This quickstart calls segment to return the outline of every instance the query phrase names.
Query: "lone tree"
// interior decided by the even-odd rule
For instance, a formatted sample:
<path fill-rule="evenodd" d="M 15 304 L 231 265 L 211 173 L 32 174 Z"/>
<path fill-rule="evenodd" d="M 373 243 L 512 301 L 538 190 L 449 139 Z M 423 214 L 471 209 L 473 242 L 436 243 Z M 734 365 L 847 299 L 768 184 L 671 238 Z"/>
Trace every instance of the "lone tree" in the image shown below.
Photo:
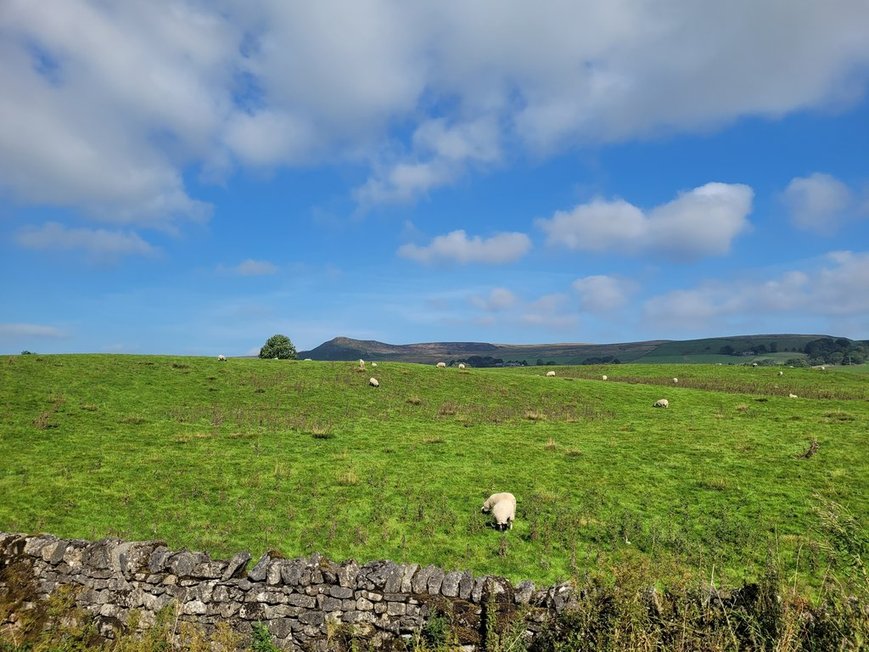
<path fill-rule="evenodd" d="M 297 359 L 297 353 L 292 341 L 286 336 L 281 334 L 276 334 L 268 339 L 265 344 L 260 350 L 259 357 L 265 359 L 275 358 L 284 359 Z"/>

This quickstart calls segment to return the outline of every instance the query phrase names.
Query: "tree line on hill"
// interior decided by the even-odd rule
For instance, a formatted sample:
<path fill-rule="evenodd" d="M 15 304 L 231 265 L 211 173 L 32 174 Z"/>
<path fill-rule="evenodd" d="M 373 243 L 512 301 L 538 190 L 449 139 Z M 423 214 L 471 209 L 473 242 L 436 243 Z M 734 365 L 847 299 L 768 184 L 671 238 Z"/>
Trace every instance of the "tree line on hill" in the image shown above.
<path fill-rule="evenodd" d="M 806 366 L 824 364 L 861 364 L 869 360 L 869 342 L 863 341 L 853 341 L 846 338 L 830 338 L 826 337 L 813 340 L 806 343 L 801 350 L 797 347 L 787 348 L 780 348 L 777 342 L 770 342 L 768 346 L 762 343 L 750 345 L 750 348 L 738 350 L 732 345 L 724 345 L 719 350 L 719 354 L 734 356 L 758 356 L 770 353 L 787 352 L 787 351 L 804 353 L 807 358 L 795 358 L 787 360 L 787 364 L 794 366 Z"/>

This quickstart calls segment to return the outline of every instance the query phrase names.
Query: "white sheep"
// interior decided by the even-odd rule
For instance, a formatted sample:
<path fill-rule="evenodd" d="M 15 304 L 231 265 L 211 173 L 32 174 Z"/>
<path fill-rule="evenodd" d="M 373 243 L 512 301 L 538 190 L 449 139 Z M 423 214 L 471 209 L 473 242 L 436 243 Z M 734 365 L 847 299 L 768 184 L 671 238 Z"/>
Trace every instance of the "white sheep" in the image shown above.
<path fill-rule="evenodd" d="M 779 371 L 778 374 L 779 376 L 783 376 L 783 371 Z"/>
<path fill-rule="evenodd" d="M 376 388 L 379 387 L 379 382 L 376 378 L 372 377 L 369 380 L 369 385 Z"/>
<path fill-rule="evenodd" d="M 547 378 L 548 377 L 554 377 L 556 376 L 556 372 L 552 370 L 551 370 L 546 373 Z"/>
<path fill-rule="evenodd" d="M 462 370 L 466 368 L 466 365 L 464 363 L 460 363 L 458 366 L 459 369 Z"/>
<path fill-rule="evenodd" d="M 759 363 L 756 362 L 752 363 L 753 368 L 754 367 L 756 367 L 759 365 L 757 364 Z"/>
<path fill-rule="evenodd" d="M 226 356 L 222 354 L 220 354 L 219 356 L 218 354 L 217 360 L 221 362 L 225 362 L 226 360 Z"/>
<path fill-rule="evenodd" d="M 658 399 L 653 405 L 653 407 L 660 408 L 667 408 L 669 407 L 669 403 L 667 399 L 663 398 L 662 399 Z"/>
<path fill-rule="evenodd" d="M 360 359 L 359 362 L 359 369 L 365 369 L 365 363 L 363 359 Z"/>
<path fill-rule="evenodd" d="M 376 362 L 372 362 L 371 365 L 372 367 L 376 368 L 378 366 Z"/>
<path fill-rule="evenodd" d="M 437 368 L 446 368 L 446 366 L 447 366 L 445 362 L 438 362 L 436 365 Z"/>
<path fill-rule="evenodd" d="M 674 384 L 678 384 L 679 381 L 678 378 L 674 377 L 673 379 L 672 377 L 672 381 Z"/>
<path fill-rule="evenodd" d="M 304 361 L 312 361 L 312 359 L 310 358 L 305 358 Z"/>
<path fill-rule="evenodd" d="M 789 393 L 789 398 L 794 399 L 798 398 L 797 394 Z"/>
<path fill-rule="evenodd" d="M 602 374 L 602 380 L 604 381 L 608 380 L 608 376 L 604 374 L 603 376 Z"/>
<path fill-rule="evenodd" d="M 508 529 L 512 529 L 516 510 L 516 500 L 513 494 L 505 492 L 493 494 L 485 501 L 481 509 L 481 513 L 491 513 L 495 521 L 495 528 L 501 531 Z"/>

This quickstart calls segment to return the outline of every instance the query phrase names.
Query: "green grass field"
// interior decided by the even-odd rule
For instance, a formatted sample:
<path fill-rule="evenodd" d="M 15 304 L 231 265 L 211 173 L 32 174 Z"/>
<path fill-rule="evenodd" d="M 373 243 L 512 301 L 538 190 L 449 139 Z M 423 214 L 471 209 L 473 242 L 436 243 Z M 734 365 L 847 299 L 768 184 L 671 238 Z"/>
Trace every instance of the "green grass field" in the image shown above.
<path fill-rule="evenodd" d="M 257 554 L 272 548 L 292 557 L 317 551 L 336 559 L 392 559 L 550 582 L 630 564 L 644 567 L 652 582 L 711 577 L 732 585 L 757 577 L 772 560 L 795 585 L 811 589 L 831 575 L 848 576 L 865 553 L 869 507 L 869 375 L 826 370 L 735 367 L 711 365 L 628 365 L 557 367 L 555 379 L 542 376 L 550 368 L 448 369 L 389 362 L 360 373 L 353 363 L 159 357 L 155 356 L 36 355 L 0 358 L 0 530 L 51 533 L 64 537 L 151 539 L 225 556 L 244 548 Z M 519 501 L 516 528 L 503 535 L 488 527 L 478 507 L 494 491 L 512 491 Z M 820 444 L 816 454 L 802 458 L 812 439 Z M 670 400 L 669 410 L 651 408 L 663 396 Z M 372 374 L 381 381 L 379 390 L 367 386 Z"/>

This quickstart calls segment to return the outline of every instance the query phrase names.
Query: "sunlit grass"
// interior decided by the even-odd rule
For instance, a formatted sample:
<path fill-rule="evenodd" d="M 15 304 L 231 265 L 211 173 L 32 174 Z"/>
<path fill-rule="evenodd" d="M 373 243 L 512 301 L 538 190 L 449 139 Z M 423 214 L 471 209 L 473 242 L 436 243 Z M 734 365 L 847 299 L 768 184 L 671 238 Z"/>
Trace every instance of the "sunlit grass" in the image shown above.
<path fill-rule="evenodd" d="M 694 365 L 619 365 L 557 368 L 558 377 L 546 379 L 541 369 L 457 370 L 396 363 L 380 363 L 376 391 L 356 363 L 325 363 L 161 357 L 73 355 L 10 357 L 0 363 L 0 529 L 93 538 L 109 535 L 135 539 L 161 538 L 176 548 L 204 549 L 222 557 L 246 548 L 257 554 L 272 548 L 290 556 L 318 551 L 338 560 L 388 558 L 550 582 L 641 555 L 660 579 L 715 575 L 735 583 L 759 574 L 772 554 L 801 583 L 816 585 L 835 563 L 817 509 L 819 498 L 836 500 L 863 524 L 869 511 L 869 377 L 827 370 L 749 368 Z M 509 490 L 518 497 L 517 520 L 506 547 L 478 510 L 486 495 Z M 651 403 L 666 396 L 670 409 L 654 410 Z M 815 440 L 817 453 L 801 457 Z"/>

